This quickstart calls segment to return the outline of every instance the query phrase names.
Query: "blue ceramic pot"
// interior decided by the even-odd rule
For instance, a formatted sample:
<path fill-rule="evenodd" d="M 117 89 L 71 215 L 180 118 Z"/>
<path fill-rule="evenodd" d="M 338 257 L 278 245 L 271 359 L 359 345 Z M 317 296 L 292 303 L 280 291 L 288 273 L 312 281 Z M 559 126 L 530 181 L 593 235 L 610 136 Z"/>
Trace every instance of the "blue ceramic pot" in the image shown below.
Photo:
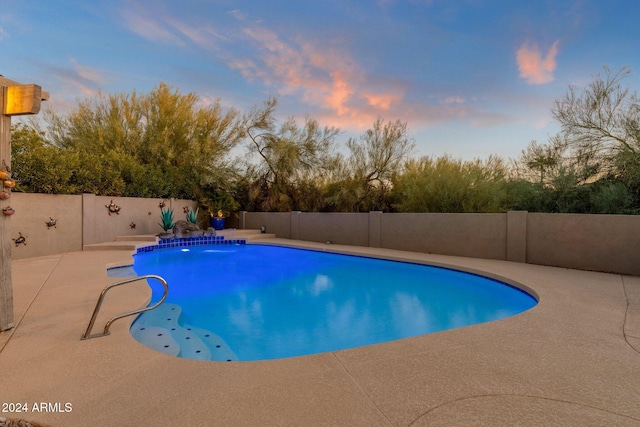
<path fill-rule="evenodd" d="M 210 226 L 214 228 L 216 230 L 220 230 L 224 229 L 225 223 L 225 218 L 223 217 L 214 217 L 210 219 Z"/>

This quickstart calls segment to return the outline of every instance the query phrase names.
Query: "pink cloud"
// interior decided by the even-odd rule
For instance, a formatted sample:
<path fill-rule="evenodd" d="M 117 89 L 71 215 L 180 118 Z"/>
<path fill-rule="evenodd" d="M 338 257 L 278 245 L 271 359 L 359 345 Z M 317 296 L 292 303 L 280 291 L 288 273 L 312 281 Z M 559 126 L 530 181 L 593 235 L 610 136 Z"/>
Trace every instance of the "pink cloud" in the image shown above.
<path fill-rule="evenodd" d="M 526 42 L 519 48 L 516 54 L 517 61 L 520 72 L 520 77 L 525 78 L 529 84 L 543 84 L 548 83 L 554 80 L 553 73 L 556 68 L 556 56 L 558 52 L 558 41 L 555 41 L 543 59 L 542 54 L 537 44 L 532 45 Z"/>
<path fill-rule="evenodd" d="M 165 7 L 153 8 L 144 7 L 141 0 L 129 3 L 120 10 L 123 25 L 133 32 L 152 42 L 182 46 L 197 46 L 207 52 L 214 53 L 247 80 L 262 83 L 277 95 L 296 97 L 319 114 L 339 119 L 341 123 L 351 123 L 350 127 L 370 126 L 378 116 L 392 108 L 400 109 L 404 91 L 395 84 L 372 82 L 350 54 L 338 44 L 306 40 L 301 37 L 289 38 L 254 21 L 249 22 L 244 14 L 236 9 L 228 13 L 244 27 L 232 35 L 219 33 L 210 22 L 201 25 L 187 24 L 168 12 Z M 239 55 L 228 47 L 238 44 L 239 38 L 246 47 L 248 39 L 256 50 L 249 55 Z M 82 89 L 85 94 L 92 88 L 90 84 Z M 91 81 L 91 76 L 84 76 L 83 81 Z"/>
<path fill-rule="evenodd" d="M 339 116 L 349 111 L 346 105 L 350 97 L 353 95 L 354 91 L 351 87 L 349 82 L 343 77 L 341 72 L 339 71 L 331 73 L 332 83 L 327 89 L 327 93 L 324 98 L 324 105 L 333 109 Z"/>
<path fill-rule="evenodd" d="M 378 108 L 386 111 L 390 109 L 392 103 L 397 103 L 401 98 L 398 94 L 386 93 L 384 94 L 365 94 L 364 96 L 372 107 Z"/>
<path fill-rule="evenodd" d="M 492 123 L 505 118 L 495 118 L 473 105 L 473 99 L 458 95 L 439 97 L 437 104 L 426 104 L 419 100 L 409 100 L 404 96 L 407 92 L 406 82 L 392 78 L 368 75 L 366 71 L 341 44 L 324 43 L 297 38 L 288 38 L 274 30 L 254 24 L 250 27 L 245 27 L 241 33 L 254 45 L 256 54 L 244 58 L 229 51 L 225 58 L 228 65 L 249 81 L 258 81 L 279 95 L 296 98 L 304 104 L 305 111 L 298 111 L 297 114 L 308 114 L 326 124 L 350 131 L 360 131 L 370 128 L 377 118 L 381 117 L 385 120 L 402 120 L 419 127 L 427 127 L 437 123 L 454 120 L 471 120 L 481 117 L 474 125 Z"/>
<path fill-rule="evenodd" d="M 237 70 L 246 80 L 260 80 L 268 86 L 276 89 L 279 95 L 298 97 L 312 112 L 313 116 L 331 125 L 344 129 L 361 130 L 370 127 L 378 117 L 383 116 L 388 120 L 400 118 L 408 107 L 403 101 L 405 89 L 395 80 L 372 80 L 349 52 L 341 48 L 339 44 L 313 42 L 301 38 L 289 39 L 269 29 L 255 25 L 242 32 L 256 44 L 258 53 L 250 60 L 233 57 L 226 58 L 230 68 Z"/>
<path fill-rule="evenodd" d="M 282 39 L 279 35 L 269 29 L 252 27 L 245 29 L 244 33 L 259 44 L 259 61 L 234 60 L 228 61 L 231 67 L 240 71 L 245 78 L 260 79 L 271 86 L 277 87 L 281 95 L 299 95 L 305 103 L 331 110 L 337 115 L 353 116 L 358 114 L 350 104 L 358 90 L 358 82 L 362 79 L 361 74 L 354 65 L 354 61 L 345 53 L 332 48 L 326 49 L 304 41 L 295 42 Z"/>

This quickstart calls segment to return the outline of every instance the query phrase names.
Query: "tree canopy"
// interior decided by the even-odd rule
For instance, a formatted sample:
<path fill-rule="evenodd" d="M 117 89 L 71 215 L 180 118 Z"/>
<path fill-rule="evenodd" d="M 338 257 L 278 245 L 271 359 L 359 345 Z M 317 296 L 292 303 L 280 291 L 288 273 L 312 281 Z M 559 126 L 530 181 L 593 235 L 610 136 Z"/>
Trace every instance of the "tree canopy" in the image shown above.
<path fill-rule="evenodd" d="M 48 125 L 46 135 L 47 145 L 57 148 L 64 154 L 77 156 L 78 162 L 73 169 L 75 176 L 75 191 L 127 196 L 192 198 L 198 189 L 224 176 L 230 167 L 226 153 L 243 139 L 237 110 L 224 111 L 219 101 L 210 106 L 202 106 L 195 94 L 183 94 L 162 83 L 147 94 L 123 94 L 105 95 L 101 93 L 95 97 L 80 101 L 76 109 L 65 116 L 48 109 L 43 116 Z"/>
<path fill-rule="evenodd" d="M 551 112 L 562 128 L 544 144 L 533 140 L 518 158 L 506 162 L 498 156 L 465 161 L 448 156 L 412 158 L 416 142 L 408 136 L 407 122 L 378 119 L 361 136 L 348 138 L 343 146 L 339 143 L 340 129 L 324 125 L 308 116 L 301 120 L 291 116 L 279 122 L 276 114 L 278 99 L 270 98 L 245 113 L 223 107 L 219 100 L 208 106 L 192 93 L 184 94 L 162 82 L 148 94 L 102 94 L 80 101 L 70 113 L 62 114 L 46 110 L 42 128 L 33 122 L 15 124 L 12 129 L 13 167 L 19 191 L 54 193 L 89 193 L 117 196 L 196 198 L 208 212 L 237 210 L 286 211 L 292 210 L 353 212 L 375 210 L 394 212 L 500 212 L 512 209 L 546 212 L 612 213 L 640 214 L 640 102 L 636 92 L 623 84 L 632 72 L 625 67 L 614 73 L 605 67 L 603 75 L 596 75 L 586 87 L 569 87 L 567 93 L 556 101 Z"/>

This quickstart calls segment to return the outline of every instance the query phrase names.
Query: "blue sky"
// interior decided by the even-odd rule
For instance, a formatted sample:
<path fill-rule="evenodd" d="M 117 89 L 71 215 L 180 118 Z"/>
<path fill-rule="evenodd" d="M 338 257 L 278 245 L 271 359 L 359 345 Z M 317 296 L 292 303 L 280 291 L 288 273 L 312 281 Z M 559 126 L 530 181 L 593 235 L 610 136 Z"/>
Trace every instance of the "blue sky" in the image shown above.
<path fill-rule="evenodd" d="M 100 90 L 106 93 L 148 92 L 163 81 L 184 93 L 195 92 L 205 104 L 219 99 L 224 105 L 246 111 L 271 96 L 279 96 L 278 114 L 283 118 L 293 115 L 302 120 L 306 115 L 345 131 L 338 141 L 362 134 L 378 118 L 406 121 L 416 145 L 415 156 L 448 154 L 465 159 L 486 158 L 491 154 L 516 158 L 532 139 L 543 143 L 560 128 L 550 115 L 554 100 L 564 96 L 569 85 L 584 86 L 607 65 L 614 71 L 626 65 L 635 72 L 626 82 L 635 90 L 640 89 L 640 2 L 633 0 L 324 0 L 307 1 L 257 0 L 134 0 L 130 1 L 40 0 L 0 0 L 0 73 L 9 79 L 41 85 L 51 96 L 47 106 L 59 112 L 69 111 L 79 98 L 95 95 Z"/>

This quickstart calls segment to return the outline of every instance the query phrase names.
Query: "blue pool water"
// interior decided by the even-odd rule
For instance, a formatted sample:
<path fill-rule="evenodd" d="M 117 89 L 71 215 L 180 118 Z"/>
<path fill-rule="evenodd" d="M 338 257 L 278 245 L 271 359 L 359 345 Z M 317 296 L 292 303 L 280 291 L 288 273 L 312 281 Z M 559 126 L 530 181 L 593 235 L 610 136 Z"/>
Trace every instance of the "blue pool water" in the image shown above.
<path fill-rule="evenodd" d="M 452 270 L 415 264 L 265 245 L 213 245 L 164 249 L 135 255 L 134 271 L 139 275 L 156 274 L 165 278 L 169 285 L 169 295 L 161 308 L 143 314 L 132 324 L 131 333 L 137 340 L 156 349 L 176 356 L 207 360 L 248 361 L 292 357 L 368 345 L 505 318 L 523 312 L 538 303 L 531 295 L 492 279 Z M 153 290 L 152 303 L 161 297 L 161 286 L 149 280 Z"/>

